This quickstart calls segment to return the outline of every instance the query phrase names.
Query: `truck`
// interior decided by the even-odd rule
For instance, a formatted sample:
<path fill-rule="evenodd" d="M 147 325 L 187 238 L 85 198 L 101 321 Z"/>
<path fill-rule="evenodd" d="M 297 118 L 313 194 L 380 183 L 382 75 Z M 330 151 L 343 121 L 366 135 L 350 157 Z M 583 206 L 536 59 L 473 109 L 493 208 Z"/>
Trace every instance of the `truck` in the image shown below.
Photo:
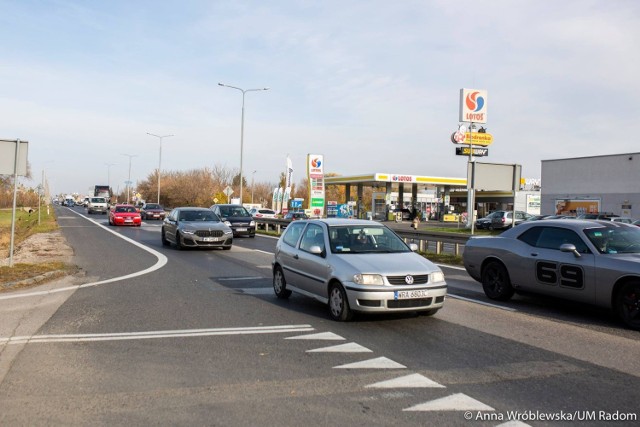
<path fill-rule="evenodd" d="M 111 190 L 109 186 L 107 185 L 96 185 L 94 189 L 94 197 L 104 197 L 108 204 L 112 203 L 111 202 Z"/>

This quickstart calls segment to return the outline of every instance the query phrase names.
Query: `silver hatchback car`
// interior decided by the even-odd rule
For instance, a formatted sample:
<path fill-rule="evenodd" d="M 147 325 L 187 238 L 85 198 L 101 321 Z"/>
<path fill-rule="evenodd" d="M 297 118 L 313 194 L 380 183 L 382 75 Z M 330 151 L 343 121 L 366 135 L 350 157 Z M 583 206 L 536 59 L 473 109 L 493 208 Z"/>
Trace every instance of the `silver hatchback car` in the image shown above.
<path fill-rule="evenodd" d="M 443 306 L 447 290 L 444 274 L 436 265 L 413 251 L 418 250 L 415 244 L 408 245 L 386 226 L 372 221 L 343 219 L 296 220 L 288 226 L 276 245 L 273 267 L 273 286 L 277 298 L 288 298 L 293 290 L 329 305 L 330 316 L 335 320 L 342 321 L 350 320 L 355 312 L 399 312 L 416 311 L 425 315 L 433 315 Z"/>

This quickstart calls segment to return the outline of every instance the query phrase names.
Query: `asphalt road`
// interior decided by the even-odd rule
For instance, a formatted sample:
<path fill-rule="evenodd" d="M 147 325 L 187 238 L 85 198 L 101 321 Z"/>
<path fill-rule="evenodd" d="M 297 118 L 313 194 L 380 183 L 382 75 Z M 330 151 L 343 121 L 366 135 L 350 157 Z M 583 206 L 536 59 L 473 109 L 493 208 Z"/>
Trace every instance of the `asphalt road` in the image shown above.
<path fill-rule="evenodd" d="M 445 308 L 433 317 L 409 315 L 360 316 L 348 324 L 331 321 L 326 306 L 298 294 L 283 302 L 272 295 L 270 266 L 275 240 L 267 237 L 237 238 L 231 251 L 178 250 L 161 246 L 159 222 L 146 221 L 141 228 L 108 227 L 105 215 L 86 215 L 82 208 L 57 208 L 59 224 L 86 276 L 73 283 L 60 283 L 0 298 L 0 425 L 151 425 L 298 426 L 303 425 L 388 426 L 459 425 L 498 426 L 516 417 L 524 425 L 566 425 L 570 419 L 585 419 L 575 425 L 637 425 L 640 378 L 640 333 L 624 329 L 609 312 L 545 298 L 519 295 L 506 304 L 495 305 L 484 297 L 481 289 L 463 270 L 444 267 L 450 289 Z"/>

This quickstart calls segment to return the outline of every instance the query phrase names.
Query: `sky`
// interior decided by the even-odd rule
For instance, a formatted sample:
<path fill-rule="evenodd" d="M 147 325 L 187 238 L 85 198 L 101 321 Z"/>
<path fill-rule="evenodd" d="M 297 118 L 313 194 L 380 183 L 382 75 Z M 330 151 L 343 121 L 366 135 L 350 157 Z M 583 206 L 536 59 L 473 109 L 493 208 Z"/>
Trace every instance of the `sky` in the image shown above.
<path fill-rule="evenodd" d="M 345 175 L 380 173 L 466 178 L 467 157 L 457 156 L 450 135 L 459 128 L 459 89 L 470 88 L 487 90 L 487 131 L 494 136 L 488 155 L 478 162 L 521 164 L 523 178 L 540 178 L 541 160 L 638 152 L 640 105 L 640 3 L 636 0 L 366 0 L 278 0 L 264 1 L 128 0 L 96 1 L 0 0 L 0 138 L 28 140 L 32 180 L 27 185 L 37 186 L 44 170 L 52 193 L 87 193 L 97 184 L 109 183 L 116 190 L 154 175 L 160 163 L 164 172 L 221 166 L 239 170 L 241 157 L 246 181 L 276 183 L 290 156 L 296 183 L 306 174 L 306 154 L 323 154 L 325 171 Z M 247 90 L 269 87 L 269 91 L 246 91 L 244 106 L 244 136 L 241 150 L 242 91 L 220 86 L 220 82 Z M 174 135 L 163 139 L 160 157 L 160 139 L 147 134 Z"/>

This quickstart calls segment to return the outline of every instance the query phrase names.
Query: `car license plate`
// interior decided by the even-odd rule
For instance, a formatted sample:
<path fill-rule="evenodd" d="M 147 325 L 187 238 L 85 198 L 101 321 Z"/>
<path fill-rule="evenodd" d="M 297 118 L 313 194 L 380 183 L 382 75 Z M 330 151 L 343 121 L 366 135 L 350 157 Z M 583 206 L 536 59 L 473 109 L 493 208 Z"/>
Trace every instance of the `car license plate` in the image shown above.
<path fill-rule="evenodd" d="M 159 214 L 153 214 L 154 217 L 159 217 Z"/>
<path fill-rule="evenodd" d="M 247 231 L 247 228 L 238 228 L 235 230 L 240 231 Z"/>
<path fill-rule="evenodd" d="M 133 222 L 133 220 L 129 218 L 125 219 L 125 222 L 130 223 L 128 222 Z"/>
<path fill-rule="evenodd" d="M 214 242 L 218 241 L 218 238 L 216 237 L 205 237 L 204 236 L 203 241 L 208 242 Z"/>
<path fill-rule="evenodd" d="M 428 297 L 428 291 L 426 290 L 414 290 L 412 291 L 395 291 L 394 294 L 394 299 L 398 300 L 401 299 L 407 299 L 424 298 Z"/>

